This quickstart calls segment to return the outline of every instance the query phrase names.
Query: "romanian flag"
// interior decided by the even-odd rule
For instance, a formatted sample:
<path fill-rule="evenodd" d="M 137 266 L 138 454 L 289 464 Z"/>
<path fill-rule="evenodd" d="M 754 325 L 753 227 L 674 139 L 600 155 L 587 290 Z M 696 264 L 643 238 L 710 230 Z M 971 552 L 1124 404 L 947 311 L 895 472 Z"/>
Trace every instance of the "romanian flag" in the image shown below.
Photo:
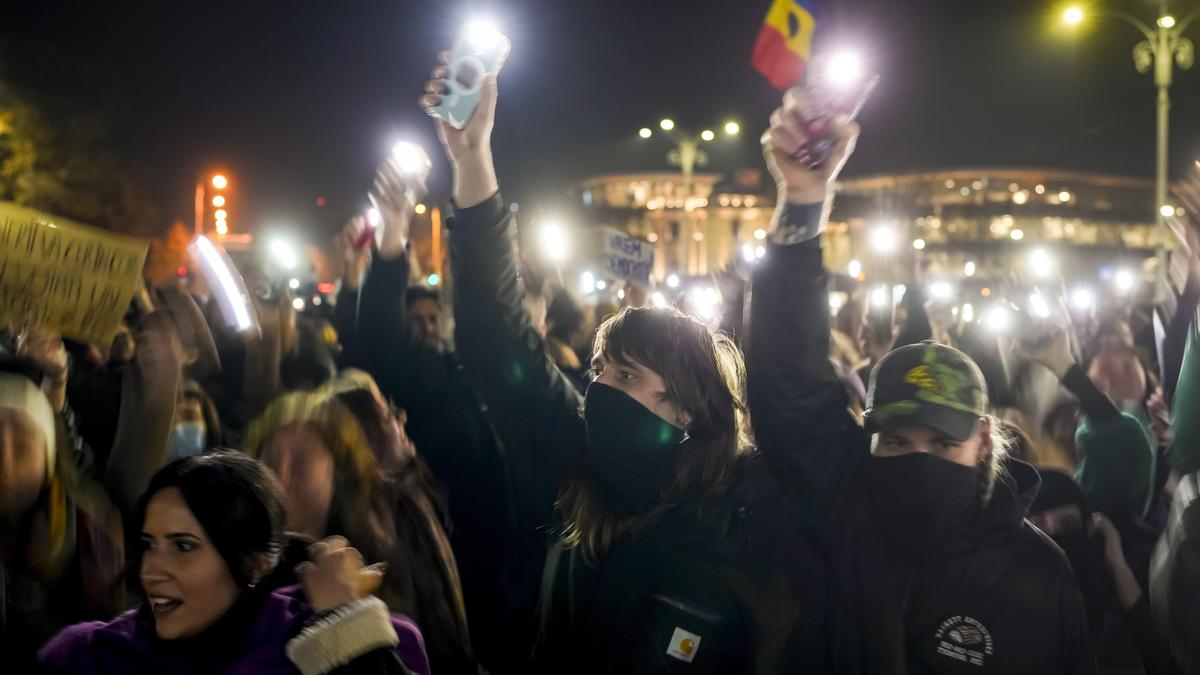
<path fill-rule="evenodd" d="M 756 43 L 751 64 L 777 88 L 783 90 L 795 85 L 803 75 L 811 53 L 817 15 L 812 0 L 774 0 Z"/>

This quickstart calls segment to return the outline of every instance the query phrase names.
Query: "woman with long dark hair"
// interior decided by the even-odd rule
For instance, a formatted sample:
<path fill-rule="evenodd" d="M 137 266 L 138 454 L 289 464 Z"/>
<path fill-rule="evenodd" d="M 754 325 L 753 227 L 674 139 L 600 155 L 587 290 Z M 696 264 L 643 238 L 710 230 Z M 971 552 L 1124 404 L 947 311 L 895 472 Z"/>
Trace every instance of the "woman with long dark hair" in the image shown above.
<path fill-rule="evenodd" d="M 38 658 L 45 671 L 67 673 L 157 672 L 190 672 L 323 673 L 339 667 L 348 672 L 429 673 L 420 634 L 408 618 L 390 615 L 382 602 L 369 594 L 381 581 L 380 570 L 363 567 L 363 555 L 341 538 L 323 541 L 310 548 L 311 561 L 296 569 L 303 585 L 272 591 L 259 583 L 275 569 L 284 543 L 284 503 L 279 486 L 262 464 L 239 453 L 222 452 L 190 456 L 161 468 L 138 503 L 133 521 L 141 528 L 126 535 L 130 549 L 129 586 L 145 602 L 111 621 L 78 624 L 63 631 L 42 649 Z"/>
<path fill-rule="evenodd" d="M 450 222 L 457 344 L 467 379 L 477 386 L 508 455 L 518 493 L 537 501 L 542 521 L 555 535 L 544 567 L 533 661 L 536 672 L 669 672 L 680 666 L 698 672 L 780 672 L 819 668 L 822 570 L 807 538 L 790 533 L 781 539 L 782 523 L 800 521 L 753 453 L 743 395 L 743 366 L 739 351 L 729 338 L 675 309 L 630 307 L 602 323 L 595 339 L 591 364 L 594 378 L 583 397 L 548 356 L 541 333 L 532 325 L 514 253 L 514 220 L 499 193 L 489 145 L 498 91 L 494 75 L 480 81 L 482 100 L 464 130 L 437 120 L 438 131 L 454 168 L 456 217 Z M 446 88 L 447 67 L 436 68 L 421 105 L 435 107 Z M 788 646 L 801 648 L 804 658 L 787 654 Z"/>

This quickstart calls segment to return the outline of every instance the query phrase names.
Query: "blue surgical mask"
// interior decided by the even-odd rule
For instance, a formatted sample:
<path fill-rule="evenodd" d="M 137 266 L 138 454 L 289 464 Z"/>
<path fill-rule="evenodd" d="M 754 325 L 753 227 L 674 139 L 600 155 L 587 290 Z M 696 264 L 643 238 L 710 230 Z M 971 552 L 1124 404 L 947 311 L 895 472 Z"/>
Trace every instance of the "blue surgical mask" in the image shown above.
<path fill-rule="evenodd" d="M 167 460 L 171 461 L 200 453 L 206 448 L 206 433 L 204 424 L 196 422 L 177 423 L 172 431 L 167 450 Z"/>

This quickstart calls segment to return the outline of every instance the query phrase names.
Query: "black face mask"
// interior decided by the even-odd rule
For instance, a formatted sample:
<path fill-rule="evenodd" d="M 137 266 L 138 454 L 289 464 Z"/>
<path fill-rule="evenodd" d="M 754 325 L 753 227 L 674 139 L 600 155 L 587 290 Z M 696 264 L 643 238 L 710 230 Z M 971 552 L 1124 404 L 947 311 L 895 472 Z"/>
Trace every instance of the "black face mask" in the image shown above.
<path fill-rule="evenodd" d="M 898 551 L 909 557 L 920 559 L 934 555 L 958 537 L 968 533 L 978 511 L 979 479 L 977 468 L 963 466 L 927 453 L 914 453 L 895 457 L 871 457 L 866 466 L 866 477 L 871 490 L 872 509 L 879 533 Z"/>
<path fill-rule="evenodd" d="M 675 477 L 680 447 L 685 437 L 684 432 L 663 420 L 634 399 L 614 388 L 594 382 L 586 389 L 585 410 L 587 449 L 583 464 L 585 472 L 595 483 L 610 505 L 624 513 L 632 514 L 645 510 L 654 504 L 664 487 Z"/>

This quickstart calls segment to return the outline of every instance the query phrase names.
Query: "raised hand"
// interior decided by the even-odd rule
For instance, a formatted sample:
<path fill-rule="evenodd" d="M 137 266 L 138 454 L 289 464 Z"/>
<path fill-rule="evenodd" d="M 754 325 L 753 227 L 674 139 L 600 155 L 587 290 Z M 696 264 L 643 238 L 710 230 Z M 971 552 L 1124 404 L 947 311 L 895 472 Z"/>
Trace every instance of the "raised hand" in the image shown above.
<path fill-rule="evenodd" d="M 370 246 L 363 246 L 359 245 L 367 229 L 366 220 L 363 216 L 357 216 L 352 218 L 344 225 L 341 233 L 337 238 L 337 246 L 343 261 L 343 274 L 342 279 L 343 287 L 349 290 L 357 290 L 361 282 L 362 277 L 370 263 L 371 257 Z"/>
<path fill-rule="evenodd" d="M 43 327 L 30 326 L 20 332 L 17 339 L 17 353 L 35 362 L 42 370 L 45 375 L 42 388 L 57 411 L 65 407 L 66 387 L 68 372 L 68 356 L 60 335 L 56 332 Z"/>
<path fill-rule="evenodd" d="M 1046 367 L 1061 380 L 1075 363 L 1071 347 L 1070 335 L 1066 329 L 1060 326 L 1054 326 L 1047 335 L 1035 342 L 1023 340 L 1017 340 L 1015 350 L 1017 355 L 1028 360 Z"/>
<path fill-rule="evenodd" d="M 852 152 L 859 132 L 858 124 L 841 116 L 830 121 L 830 128 L 837 140 L 826 161 L 814 168 L 800 157 L 810 140 L 805 132 L 806 124 L 814 116 L 808 93 L 803 88 L 794 87 L 785 94 L 782 106 L 771 114 L 770 128 L 763 134 L 761 141 L 768 168 L 776 181 L 779 192 L 779 203 L 789 202 L 799 204 L 824 202 L 832 193 L 831 186 Z"/>
<path fill-rule="evenodd" d="M 454 172 L 454 201 L 459 208 L 467 208 L 480 204 L 496 193 L 499 189 L 492 160 L 491 145 L 491 135 L 494 125 L 496 105 L 498 94 L 496 75 L 492 74 L 482 74 L 483 80 L 479 104 L 467 125 L 462 129 L 456 129 L 441 119 L 434 120 L 438 135 L 452 164 Z M 431 73 L 431 79 L 426 83 L 425 93 L 420 99 L 420 107 L 427 110 L 436 106 L 441 102 L 441 95 L 447 91 L 446 82 L 450 52 L 443 52 L 438 55 L 439 64 Z"/>
<path fill-rule="evenodd" d="M 379 168 L 370 193 L 371 202 L 379 214 L 381 222 L 377 226 L 382 229 L 376 237 L 379 256 L 386 260 L 395 259 L 405 254 L 413 211 L 418 200 L 424 197 L 427 192 L 426 186 L 420 176 L 406 174 L 395 157 L 389 157 Z"/>
<path fill-rule="evenodd" d="M 328 611 L 349 603 L 373 592 L 380 586 L 386 566 L 376 565 L 365 567 L 361 553 L 350 545 L 345 538 L 335 535 L 309 547 L 310 561 L 297 566 L 296 572 L 301 581 L 305 594 L 316 613 Z"/>

